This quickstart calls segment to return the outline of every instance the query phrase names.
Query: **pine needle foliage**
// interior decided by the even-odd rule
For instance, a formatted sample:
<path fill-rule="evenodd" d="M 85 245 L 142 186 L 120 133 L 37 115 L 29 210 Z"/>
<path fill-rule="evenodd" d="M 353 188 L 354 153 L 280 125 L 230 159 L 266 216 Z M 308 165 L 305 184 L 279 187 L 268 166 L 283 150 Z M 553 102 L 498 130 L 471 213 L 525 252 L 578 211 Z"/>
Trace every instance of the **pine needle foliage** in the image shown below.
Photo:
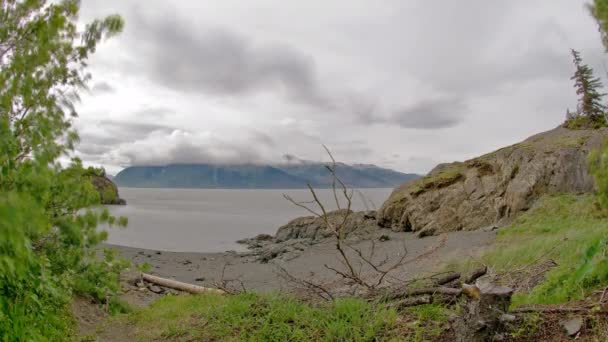
<path fill-rule="evenodd" d="M 570 128 L 598 128 L 606 125 L 606 107 L 603 103 L 603 97 L 607 94 L 600 92 L 603 86 L 599 78 L 595 77 L 592 68 L 584 64 L 579 52 L 575 50 L 571 50 L 575 67 L 575 73 L 571 78 L 574 82 L 574 87 L 579 98 L 576 113 L 569 113 L 566 126 Z"/>

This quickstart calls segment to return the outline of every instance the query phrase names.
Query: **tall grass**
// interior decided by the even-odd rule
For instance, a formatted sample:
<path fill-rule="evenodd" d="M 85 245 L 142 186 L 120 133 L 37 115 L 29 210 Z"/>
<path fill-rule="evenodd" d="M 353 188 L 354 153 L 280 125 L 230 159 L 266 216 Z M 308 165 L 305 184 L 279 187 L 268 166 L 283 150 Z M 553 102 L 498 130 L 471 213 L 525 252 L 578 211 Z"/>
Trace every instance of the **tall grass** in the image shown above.
<path fill-rule="evenodd" d="M 221 296 L 210 294 L 191 296 L 168 296 L 157 301 L 148 308 L 130 315 L 129 320 L 136 328 L 135 334 L 141 341 L 158 340 L 189 341 L 193 340 L 214 341 L 375 341 L 396 339 L 399 335 L 397 314 L 393 309 L 378 308 L 362 300 L 346 299 L 322 306 L 313 306 L 285 296 L 246 293 L 232 296 Z"/>
<path fill-rule="evenodd" d="M 514 304 L 555 304 L 584 298 L 598 287 L 608 285 L 608 271 L 606 238 L 608 238 L 608 220 L 596 211 L 593 196 L 559 195 L 544 198 L 527 213 L 519 217 L 512 225 L 501 230 L 491 251 L 483 257 L 483 261 L 489 265 L 497 272 L 506 273 L 532 266 L 548 259 L 554 260 L 557 266 L 547 273 L 544 281 L 528 293 L 517 294 L 514 298 Z"/>

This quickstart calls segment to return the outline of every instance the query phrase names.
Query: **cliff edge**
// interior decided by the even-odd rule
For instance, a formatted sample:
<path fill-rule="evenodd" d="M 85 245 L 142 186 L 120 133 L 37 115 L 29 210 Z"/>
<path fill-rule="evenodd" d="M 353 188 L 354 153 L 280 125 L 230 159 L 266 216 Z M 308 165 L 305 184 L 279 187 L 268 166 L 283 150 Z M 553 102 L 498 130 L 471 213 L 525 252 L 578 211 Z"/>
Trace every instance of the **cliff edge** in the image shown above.
<path fill-rule="evenodd" d="M 412 231 L 424 236 L 459 230 L 470 230 L 507 224 L 516 215 L 529 209 L 534 202 L 542 195 L 560 193 L 581 193 L 593 191 L 593 180 L 588 171 L 587 157 L 590 151 L 599 147 L 608 136 L 608 128 L 589 130 L 575 130 L 559 127 L 552 130 L 535 135 L 522 142 L 467 161 L 438 165 L 425 177 L 404 183 L 393 191 L 389 198 L 378 211 L 378 225 L 397 231 Z"/>

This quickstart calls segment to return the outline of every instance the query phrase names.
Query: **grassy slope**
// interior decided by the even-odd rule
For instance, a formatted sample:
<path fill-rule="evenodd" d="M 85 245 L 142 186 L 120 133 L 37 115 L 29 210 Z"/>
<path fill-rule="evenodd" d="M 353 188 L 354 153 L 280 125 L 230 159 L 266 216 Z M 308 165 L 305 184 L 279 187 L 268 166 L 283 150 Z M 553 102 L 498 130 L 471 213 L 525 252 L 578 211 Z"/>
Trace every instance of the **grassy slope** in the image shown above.
<path fill-rule="evenodd" d="M 159 339 L 184 340 L 195 340 L 294 341 L 323 340 L 327 341 L 344 340 L 371 341 L 375 336 L 389 338 L 396 335 L 397 315 L 393 310 L 376 310 L 368 304 L 359 300 L 341 300 L 330 306 L 324 307 L 314 307 L 289 298 L 274 296 L 264 296 L 253 294 L 244 294 L 233 296 L 221 296 L 209 294 L 194 296 L 171 296 L 163 298 L 144 310 L 133 314 L 128 318 L 136 327 L 136 335 L 143 341 Z"/>
<path fill-rule="evenodd" d="M 428 305 L 412 308 L 401 315 L 394 310 L 376 306 L 365 301 L 356 299 L 341 299 L 332 304 L 312 305 L 284 296 L 247 293 L 233 296 L 221 296 L 210 294 L 191 296 L 170 296 L 162 298 L 149 307 L 119 318 L 123 322 L 133 327 L 133 334 L 141 341 L 159 340 L 178 341 L 365 341 L 416 341 L 429 340 L 442 334 L 447 326 L 448 312 L 441 307 L 434 305 Z"/>
<path fill-rule="evenodd" d="M 488 253 L 482 257 L 482 261 L 506 280 L 512 274 L 514 280 L 535 276 L 534 266 L 551 259 L 558 265 L 545 275 L 545 280 L 529 292 L 516 294 L 513 305 L 528 304 L 551 304 L 562 303 L 572 300 L 584 299 L 593 290 L 608 283 L 608 269 L 605 259 L 606 246 L 604 241 L 608 236 L 608 220 L 598 214 L 594 208 L 594 200 L 592 196 L 560 195 L 542 198 L 535 207 L 517 219 L 512 225 L 501 230 L 498 235 L 497 240 Z"/>

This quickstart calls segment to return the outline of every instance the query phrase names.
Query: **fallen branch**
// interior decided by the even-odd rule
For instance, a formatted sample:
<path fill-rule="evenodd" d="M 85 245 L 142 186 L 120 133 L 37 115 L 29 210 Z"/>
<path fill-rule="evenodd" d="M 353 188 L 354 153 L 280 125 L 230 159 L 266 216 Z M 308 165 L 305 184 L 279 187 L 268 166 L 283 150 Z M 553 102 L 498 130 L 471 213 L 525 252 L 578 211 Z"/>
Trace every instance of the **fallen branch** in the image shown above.
<path fill-rule="evenodd" d="M 397 310 L 407 307 L 429 304 L 433 303 L 432 302 L 432 299 L 430 295 L 426 295 L 419 297 L 407 298 L 396 302 L 390 303 L 385 306 L 387 308 L 394 308 Z"/>
<path fill-rule="evenodd" d="M 424 288 L 414 289 L 396 292 L 387 295 L 384 299 L 391 300 L 407 297 L 419 296 L 424 295 L 432 295 L 439 294 L 453 296 L 458 296 L 462 294 L 462 289 L 457 288 L 439 287 L 435 287 L 431 288 Z"/>
<path fill-rule="evenodd" d="M 466 284 L 470 284 L 474 283 L 477 279 L 483 276 L 487 273 L 487 266 L 483 266 L 473 271 L 471 275 L 467 278 L 465 282 Z"/>
<path fill-rule="evenodd" d="M 604 314 L 608 313 L 608 310 L 594 310 L 592 306 L 585 306 L 583 307 L 543 307 L 521 308 L 515 309 L 510 312 L 515 313 L 577 313 L 600 314 Z"/>
<path fill-rule="evenodd" d="M 148 282 L 161 286 L 193 294 L 212 293 L 221 294 L 225 294 L 226 292 L 222 290 L 213 288 L 208 288 L 196 285 L 186 283 L 164 278 L 159 277 L 144 273 L 141 274 L 142 279 Z"/>
<path fill-rule="evenodd" d="M 461 275 L 460 273 L 452 272 L 454 273 L 449 273 L 445 275 L 435 279 L 434 282 L 437 286 L 439 286 L 447 284 L 455 280 L 460 279 Z"/>

